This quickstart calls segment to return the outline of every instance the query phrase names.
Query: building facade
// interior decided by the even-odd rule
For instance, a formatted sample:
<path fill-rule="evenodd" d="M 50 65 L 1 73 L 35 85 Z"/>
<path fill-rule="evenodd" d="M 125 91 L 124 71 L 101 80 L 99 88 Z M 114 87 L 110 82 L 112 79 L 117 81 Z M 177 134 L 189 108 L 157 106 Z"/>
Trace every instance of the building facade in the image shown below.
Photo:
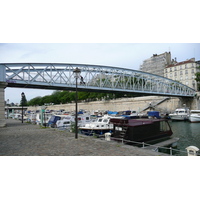
<path fill-rule="evenodd" d="M 168 65 L 165 69 L 164 73 L 164 77 L 180 82 L 185 85 L 186 85 L 196 90 L 197 92 L 197 83 L 195 80 L 196 76 L 195 75 L 196 72 L 199 72 L 199 67 L 198 69 L 199 63 L 198 65 L 199 61 L 195 62 L 195 58 L 191 58 L 191 59 L 181 62 L 180 62 L 174 64 Z"/>
<path fill-rule="evenodd" d="M 140 69 L 141 71 L 150 73 L 155 74 L 160 76 L 164 76 L 164 70 L 167 66 L 172 64 L 171 57 L 171 53 L 169 52 L 165 52 L 165 53 L 157 55 L 158 54 L 153 54 L 153 56 L 151 58 L 144 60 L 142 66 L 141 64 Z"/>

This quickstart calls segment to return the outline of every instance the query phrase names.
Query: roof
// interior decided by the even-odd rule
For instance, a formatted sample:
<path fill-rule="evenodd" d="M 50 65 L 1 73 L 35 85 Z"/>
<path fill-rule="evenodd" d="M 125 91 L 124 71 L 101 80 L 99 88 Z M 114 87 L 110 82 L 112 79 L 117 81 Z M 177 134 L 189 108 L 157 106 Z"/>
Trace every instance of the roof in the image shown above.
<path fill-rule="evenodd" d="M 190 59 L 185 61 L 184 61 L 176 63 L 177 64 L 168 65 L 166 68 L 177 66 L 189 63 L 194 63 L 196 62 L 192 59 Z"/>
<path fill-rule="evenodd" d="M 110 123 L 120 126 L 140 126 L 150 124 L 152 124 L 156 122 L 165 121 L 165 119 L 121 119 L 111 118 L 110 121 Z"/>

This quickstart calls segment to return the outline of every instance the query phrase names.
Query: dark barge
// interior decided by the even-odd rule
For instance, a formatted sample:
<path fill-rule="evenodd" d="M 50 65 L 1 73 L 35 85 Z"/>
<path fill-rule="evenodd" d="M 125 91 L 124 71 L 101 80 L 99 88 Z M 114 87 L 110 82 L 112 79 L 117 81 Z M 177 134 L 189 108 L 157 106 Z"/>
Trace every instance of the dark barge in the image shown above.
<path fill-rule="evenodd" d="M 125 140 L 139 142 L 146 142 L 165 139 L 171 138 L 170 137 L 173 133 L 169 124 L 167 120 L 163 119 L 127 119 L 111 118 L 109 122 L 113 124 L 113 130 L 112 137 L 115 138 L 122 138 Z"/>

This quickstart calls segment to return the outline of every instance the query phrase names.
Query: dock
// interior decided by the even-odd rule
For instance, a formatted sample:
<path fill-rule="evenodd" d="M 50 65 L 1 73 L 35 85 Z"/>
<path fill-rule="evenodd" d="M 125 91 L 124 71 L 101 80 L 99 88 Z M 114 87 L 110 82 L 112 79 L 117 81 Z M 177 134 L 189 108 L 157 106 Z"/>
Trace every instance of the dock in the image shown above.
<path fill-rule="evenodd" d="M 179 139 L 180 138 L 175 137 L 171 138 L 167 140 L 157 143 L 156 144 L 144 147 L 143 148 L 150 150 L 156 151 L 159 147 L 166 147 L 171 145 L 173 147 L 177 146 L 177 141 L 178 143 Z"/>

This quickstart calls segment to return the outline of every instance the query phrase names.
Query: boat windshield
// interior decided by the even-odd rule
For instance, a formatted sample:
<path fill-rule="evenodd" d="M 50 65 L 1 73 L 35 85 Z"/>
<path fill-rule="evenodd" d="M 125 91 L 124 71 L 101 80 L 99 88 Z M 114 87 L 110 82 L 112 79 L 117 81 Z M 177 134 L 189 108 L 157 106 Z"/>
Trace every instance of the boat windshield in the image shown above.
<path fill-rule="evenodd" d="M 165 121 L 161 121 L 160 124 L 160 131 L 169 131 L 170 129 L 169 124 Z"/>
<path fill-rule="evenodd" d="M 100 118 L 99 117 L 98 122 L 102 122 L 102 120 L 104 119 Z"/>
<path fill-rule="evenodd" d="M 186 111 L 176 111 L 176 113 L 186 113 Z"/>

